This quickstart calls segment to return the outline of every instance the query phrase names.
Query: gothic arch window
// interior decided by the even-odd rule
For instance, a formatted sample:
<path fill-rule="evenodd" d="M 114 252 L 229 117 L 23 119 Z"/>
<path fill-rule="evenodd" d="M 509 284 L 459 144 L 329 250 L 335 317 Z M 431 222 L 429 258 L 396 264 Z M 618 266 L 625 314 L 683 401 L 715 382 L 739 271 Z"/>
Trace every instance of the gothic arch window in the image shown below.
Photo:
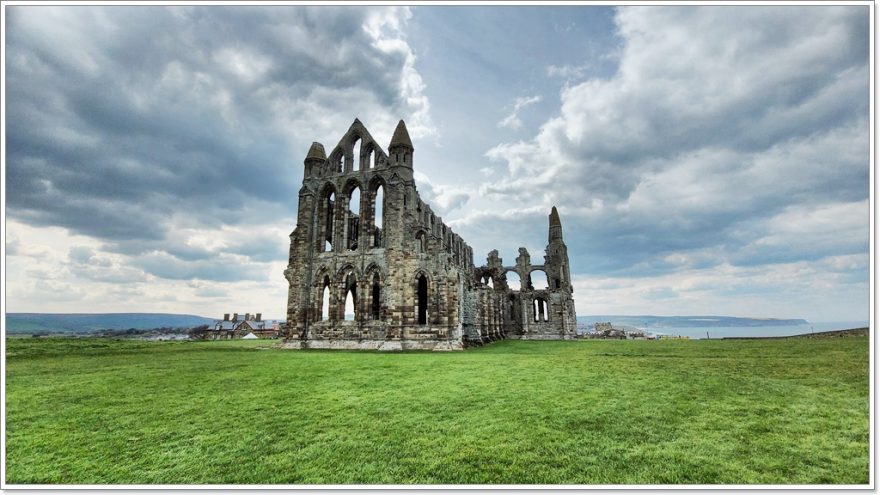
<path fill-rule="evenodd" d="M 360 170 L 369 170 L 374 168 L 374 157 L 376 153 L 374 151 L 372 145 L 362 146 L 362 151 L 361 162 Z"/>
<path fill-rule="evenodd" d="M 517 272 L 513 270 L 510 270 L 506 272 L 505 276 L 507 283 L 509 289 L 513 291 L 520 291 L 522 287 L 522 283 L 521 278 Z"/>
<path fill-rule="evenodd" d="M 379 184 L 374 193 L 374 230 L 373 247 L 382 247 L 382 236 L 384 224 L 384 205 L 385 199 L 384 188 L 383 184 Z"/>
<path fill-rule="evenodd" d="M 426 325 L 428 318 L 428 293 L 429 285 L 427 277 L 423 274 L 420 274 L 417 280 L 416 289 L 416 301 L 417 303 L 416 307 L 417 313 L 416 313 L 418 325 Z"/>
<path fill-rule="evenodd" d="M 542 298 L 536 298 L 533 302 L 533 320 L 536 322 L 549 322 L 549 309 L 546 301 Z"/>
<path fill-rule="evenodd" d="M 358 250 L 360 229 L 360 215 L 361 195 L 359 186 L 355 186 L 348 195 L 349 199 L 346 217 L 346 249 L 353 251 Z"/>
<path fill-rule="evenodd" d="M 372 282 L 371 293 L 371 318 L 377 321 L 381 319 L 381 287 L 380 278 L 378 273 L 374 273 Z"/>
<path fill-rule="evenodd" d="M 355 274 L 349 271 L 345 278 L 344 314 L 343 315 L 345 321 L 353 321 L 357 319 L 357 286 Z"/>
<path fill-rule="evenodd" d="M 538 269 L 539 270 L 533 270 L 530 274 L 530 279 L 531 285 L 533 290 L 545 290 L 549 288 L 548 281 L 546 273 L 542 270 Z"/>
<path fill-rule="evenodd" d="M 318 250 L 322 252 L 328 252 L 333 250 L 334 213 L 336 200 L 335 191 L 331 185 L 325 189 L 318 215 L 319 228 L 320 236 Z"/>
<path fill-rule="evenodd" d="M 352 155 L 351 166 L 350 171 L 356 171 L 360 170 L 361 164 L 362 141 L 359 137 L 355 137 L 352 143 Z"/>
<path fill-rule="evenodd" d="M 371 141 L 367 145 L 365 158 L 366 160 L 366 164 L 362 169 L 374 169 L 378 167 L 379 163 L 380 156 L 380 152 L 377 147 L 375 143 Z"/>
<path fill-rule="evenodd" d="M 320 321 L 328 321 L 330 318 L 330 281 L 329 277 L 325 275 L 324 279 L 322 284 L 323 288 L 321 292 L 321 304 L 319 313 Z"/>
<path fill-rule="evenodd" d="M 336 147 L 329 157 L 329 161 L 332 173 L 337 173 L 337 174 L 342 172 L 344 155 L 343 151 L 340 147 Z"/>

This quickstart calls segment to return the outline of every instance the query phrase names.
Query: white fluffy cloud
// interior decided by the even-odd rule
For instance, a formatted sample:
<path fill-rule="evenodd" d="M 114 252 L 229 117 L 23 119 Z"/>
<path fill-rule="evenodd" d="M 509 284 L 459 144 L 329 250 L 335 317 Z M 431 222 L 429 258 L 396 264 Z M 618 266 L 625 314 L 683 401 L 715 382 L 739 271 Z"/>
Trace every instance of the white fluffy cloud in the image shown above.
<path fill-rule="evenodd" d="M 622 42 L 618 71 L 609 78 L 593 78 L 561 88 L 559 113 L 544 123 L 532 139 L 499 144 L 487 152 L 487 157 L 506 168 L 502 178 L 484 184 L 480 192 L 500 207 L 492 213 L 473 213 L 456 222 L 468 233 L 494 228 L 521 230 L 523 221 L 532 219 L 532 230 L 543 228 L 544 216 L 534 213 L 559 205 L 575 270 L 607 283 L 624 276 L 627 284 L 640 284 L 652 297 L 626 297 L 660 313 L 667 308 L 693 308 L 675 278 L 684 270 L 695 270 L 708 281 L 726 270 L 743 283 L 738 288 L 744 292 L 753 266 L 776 274 L 775 266 L 806 267 L 819 279 L 835 257 L 868 256 L 868 10 L 864 7 L 620 7 L 616 19 Z M 848 276 L 867 292 L 868 272 L 861 263 Z M 593 290 L 582 291 L 578 303 L 595 307 Z M 839 298 L 830 290 L 821 294 L 833 301 Z M 867 297 L 857 306 L 867 315 Z M 558 76 L 561 70 L 555 66 L 548 74 Z M 829 272 L 827 282 L 840 279 Z"/>

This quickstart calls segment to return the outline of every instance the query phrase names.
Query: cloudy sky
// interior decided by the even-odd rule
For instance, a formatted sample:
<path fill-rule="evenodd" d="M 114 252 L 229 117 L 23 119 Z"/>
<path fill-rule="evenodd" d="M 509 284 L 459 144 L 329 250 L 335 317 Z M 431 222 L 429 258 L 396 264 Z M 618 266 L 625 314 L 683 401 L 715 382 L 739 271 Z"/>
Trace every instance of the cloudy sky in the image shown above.
<path fill-rule="evenodd" d="M 417 185 L 422 196 L 473 247 L 478 265 L 493 248 L 511 265 L 520 245 L 539 257 L 546 242 L 548 209 L 558 205 L 571 260 L 578 314 L 702 314 L 804 318 L 814 321 L 869 319 L 869 7 L 835 7 L 450 7 L 90 7 L 6 6 L 5 111 L 6 301 L 9 312 L 173 312 L 212 316 L 238 311 L 284 317 L 287 238 L 294 225 L 304 155 L 314 139 L 331 149 L 357 116 L 380 142 L 387 143 L 398 119 L 405 119 L 414 142 Z"/>

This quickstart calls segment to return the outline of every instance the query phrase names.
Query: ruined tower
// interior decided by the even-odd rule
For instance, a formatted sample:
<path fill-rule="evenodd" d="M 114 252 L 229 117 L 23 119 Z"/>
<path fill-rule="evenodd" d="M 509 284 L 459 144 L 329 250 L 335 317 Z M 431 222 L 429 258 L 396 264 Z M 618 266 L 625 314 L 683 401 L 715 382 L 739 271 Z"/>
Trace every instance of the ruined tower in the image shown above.
<path fill-rule="evenodd" d="M 317 348 L 408 349 L 453 350 L 502 338 L 573 338 L 575 319 L 567 256 L 558 213 L 552 208 L 549 239 L 544 265 L 531 265 L 525 248 L 521 248 L 516 267 L 503 267 L 496 251 L 490 253 L 487 266 L 474 268 L 472 249 L 420 199 L 413 177 L 413 146 L 404 122 L 399 121 L 386 152 L 379 146 L 357 118 L 328 156 L 321 143 L 312 143 L 304 161 L 304 176 L 299 198 L 297 225 L 290 236 L 289 264 L 283 275 L 289 281 L 286 336 L 289 346 Z M 538 289 L 531 284 L 531 272 L 545 270 L 550 286 Z M 510 289 L 502 276 L 513 269 L 524 283 Z"/>

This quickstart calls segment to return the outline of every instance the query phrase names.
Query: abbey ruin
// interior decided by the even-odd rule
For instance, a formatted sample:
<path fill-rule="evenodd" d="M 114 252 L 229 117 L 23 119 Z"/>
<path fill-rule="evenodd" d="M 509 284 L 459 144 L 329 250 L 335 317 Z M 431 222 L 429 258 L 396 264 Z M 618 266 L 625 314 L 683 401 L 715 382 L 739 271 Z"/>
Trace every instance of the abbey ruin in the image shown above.
<path fill-rule="evenodd" d="M 456 350 L 500 339 L 571 339 L 575 336 L 576 320 L 567 253 L 558 212 L 554 206 L 549 215 L 548 243 L 542 261 L 534 265 L 527 250 L 521 247 L 514 264 L 505 265 L 495 249 L 489 253 L 485 265 L 474 266 L 472 248 L 420 199 L 413 177 L 414 149 L 403 120 L 398 123 L 386 153 L 357 118 L 328 157 L 322 144 L 314 142 L 306 155 L 296 226 L 290 236 L 289 264 L 284 273 L 289 285 L 285 338 L 287 347 L 399 350 L 403 349 Z M 547 287 L 535 285 L 540 271 Z"/>

